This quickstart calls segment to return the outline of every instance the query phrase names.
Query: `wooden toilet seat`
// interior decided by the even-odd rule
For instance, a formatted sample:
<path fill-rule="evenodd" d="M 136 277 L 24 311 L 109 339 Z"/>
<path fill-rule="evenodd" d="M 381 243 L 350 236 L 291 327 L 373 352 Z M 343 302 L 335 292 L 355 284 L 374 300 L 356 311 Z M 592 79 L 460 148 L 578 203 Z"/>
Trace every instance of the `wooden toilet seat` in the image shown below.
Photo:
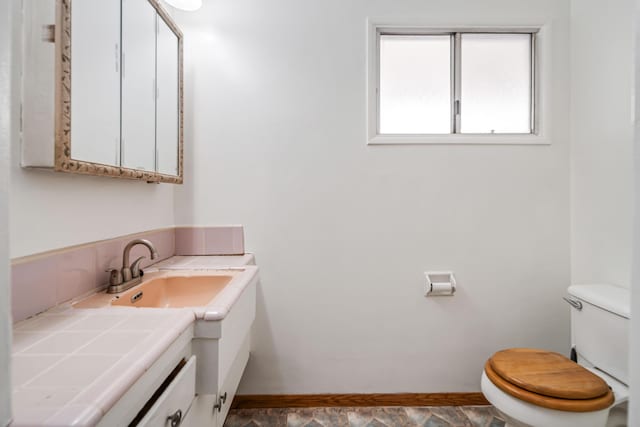
<path fill-rule="evenodd" d="M 612 405 L 614 401 L 613 393 L 604 380 L 576 363 L 557 353 L 534 349 L 520 348 L 498 351 L 485 363 L 485 371 L 488 378 L 500 389 L 504 392 L 523 401 L 542 407 L 571 412 L 589 412 L 605 409 Z"/>

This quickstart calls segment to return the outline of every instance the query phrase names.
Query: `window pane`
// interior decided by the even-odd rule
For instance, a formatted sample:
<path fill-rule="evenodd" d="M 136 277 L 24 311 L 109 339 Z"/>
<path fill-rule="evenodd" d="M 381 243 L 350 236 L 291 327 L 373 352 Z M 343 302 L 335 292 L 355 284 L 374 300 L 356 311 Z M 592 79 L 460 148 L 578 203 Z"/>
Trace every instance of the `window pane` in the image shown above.
<path fill-rule="evenodd" d="M 404 36 L 390 35 L 381 35 L 380 40 L 380 90 L 379 99 L 380 105 L 379 130 L 380 134 L 434 134 L 451 132 L 450 36 L 446 35 L 429 36 L 419 35 Z"/>
<path fill-rule="evenodd" d="M 531 34 L 462 34 L 461 44 L 461 133 L 531 133 Z"/>

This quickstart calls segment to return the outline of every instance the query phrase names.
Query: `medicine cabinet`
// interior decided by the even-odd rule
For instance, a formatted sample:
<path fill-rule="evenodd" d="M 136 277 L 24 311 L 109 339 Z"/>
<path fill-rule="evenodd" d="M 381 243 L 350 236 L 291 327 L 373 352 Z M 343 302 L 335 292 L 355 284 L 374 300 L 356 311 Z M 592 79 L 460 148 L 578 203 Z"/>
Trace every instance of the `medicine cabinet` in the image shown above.
<path fill-rule="evenodd" d="M 23 134 L 22 163 L 23 167 L 42 167 L 64 172 L 145 180 L 149 182 L 183 183 L 183 37 L 181 31 L 157 0 L 57 0 L 54 6 L 41 1 L 26 1 L 24 30 L 25 48 L 23 64 L 24 76 L 22 116 L 25 123 Z"/>

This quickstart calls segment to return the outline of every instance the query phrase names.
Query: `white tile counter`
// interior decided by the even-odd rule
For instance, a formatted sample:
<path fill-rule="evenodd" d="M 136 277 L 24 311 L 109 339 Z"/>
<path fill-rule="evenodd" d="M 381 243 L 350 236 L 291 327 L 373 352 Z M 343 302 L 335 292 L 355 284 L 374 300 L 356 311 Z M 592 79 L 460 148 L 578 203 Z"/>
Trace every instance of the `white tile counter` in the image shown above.
<path fill-rule="evenodd" d="M 246 254 L 235 256 L 175 256 L 149 267 L 146 271 L 152 271 L 152 269 L 191 269 L 195 270 L 199 269 L 226 268 L 240 267 L 248 265 L 255 265 L 255 259 L 253 254 Z"/>
<path fill-rule="evenodd" d="M 69 309 L 59 312 L 47 312 L 15 325 L 12 350 L 13 426 L 52 425 L 66 426 L 75 425 L 94 425 L 179 336 L 193 325 L 194 315 L 190 309 L 171 309 L 159 311 L 152 309 Z"/>

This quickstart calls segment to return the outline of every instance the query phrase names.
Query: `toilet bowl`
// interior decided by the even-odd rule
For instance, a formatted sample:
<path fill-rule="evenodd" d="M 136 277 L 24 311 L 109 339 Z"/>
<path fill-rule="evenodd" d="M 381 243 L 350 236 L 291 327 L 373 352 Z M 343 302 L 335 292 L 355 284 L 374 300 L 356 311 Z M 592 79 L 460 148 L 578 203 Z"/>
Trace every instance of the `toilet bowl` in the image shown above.
<path fill-rule="evenodd" d="M 569 288 L 570 298 L 565 298 L 571 305 L 572 359 L 550 351 L 526 348 L 515 348 L 498 351 L 486 363 L 481 379 L 481 389 L 486 398 L 503 416 L 508 426 L 553 427 L 606 427 L 610 409 L 628 400 L 628 343 L 629 293 L 627 289 L 606 285 L 574 285 Z"/>

